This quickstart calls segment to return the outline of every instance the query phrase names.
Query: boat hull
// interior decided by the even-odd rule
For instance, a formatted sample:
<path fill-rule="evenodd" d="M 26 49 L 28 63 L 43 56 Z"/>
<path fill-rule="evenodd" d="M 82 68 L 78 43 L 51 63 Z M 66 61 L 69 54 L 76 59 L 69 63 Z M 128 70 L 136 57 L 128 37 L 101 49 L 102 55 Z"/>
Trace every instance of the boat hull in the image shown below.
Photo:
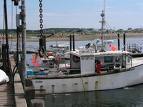
<path fill-rule="evenodd" d="M 46 94 L 57 93 L 64 93 L 75 92 L 88 91 L 101 90 L 105 90 L 121 88 L 125 87 L 139 84 L 143 83 L 143 65 L 139 65 L 139 66 L 134 67 L 127 71 L 115 73 L 102 75 L 85 76 L 66 78 L 57 78 L 51 79 L 53 78 L 41 79 L 43 78 L 36 79 L 38 78 L 32 79 L 32 82 L 35 90 L 39 90 L 44 89 L 46 93 Z"/>

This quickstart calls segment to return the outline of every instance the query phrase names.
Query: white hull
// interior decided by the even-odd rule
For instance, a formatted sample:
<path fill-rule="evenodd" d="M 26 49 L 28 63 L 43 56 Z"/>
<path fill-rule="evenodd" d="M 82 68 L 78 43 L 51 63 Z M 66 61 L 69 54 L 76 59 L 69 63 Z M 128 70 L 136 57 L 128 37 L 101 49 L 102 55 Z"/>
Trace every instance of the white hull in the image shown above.
<path fill-rule="evenodd" d="M 140 84 L 143 83 L 143 65 L 139 65 L 139 66 L 132 68 L 128 71 L 118 73 L 102 75 L 86 76 L 73 78 L 75 77 L 70 78 L 66 78 L 58 79 L 60 78 L 54 79 L 32 79 L 32 81 L 34 88 L 38 90 L 42 88 L 43 90 L 44 88 L 47 94 L 54 93 L 61 93 L 76 92 L 87 91 L 100 90 L 104 90 L 115 89 L 129 86 L 134 85 Z"/>

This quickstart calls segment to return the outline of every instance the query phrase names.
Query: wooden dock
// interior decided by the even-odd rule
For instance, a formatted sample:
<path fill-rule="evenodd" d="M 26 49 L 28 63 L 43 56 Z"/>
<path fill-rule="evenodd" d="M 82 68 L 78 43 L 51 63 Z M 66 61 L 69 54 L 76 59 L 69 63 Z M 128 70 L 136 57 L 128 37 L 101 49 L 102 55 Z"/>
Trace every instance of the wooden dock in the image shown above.
<path fill-rule="evenodd" d="M 26 102 L 24 90 L 22 84 L 19 74 L 17 73 L 15 76 L 14 83 L 15 97 L 15 99 L 16 107 L 27 107 L 27 102 Z"/>
<path fill-rule="evenodd" d="M 15 102 L 13 90 L 10 84 L 4 84 L 0 85 L 0 107 L 6 107 L 4 106 L 9 107 L 15 107 Z"/>
<path fill-rule="evenodd" d="M 19 74 L 16 74 L 14 84 L 14 90 L 11 84 L 9 83 L 5 84 L 1 84 L 0 87 L 0 107 L 27 107 L 27 105 L 26 100 L 24 96 L 24 92 L 22 84 L 20 80 Z"/>
<path fill-rule="evenodd" d="M 24 90 L 22 84 L 20 77 L 18 73 L 17 72 L 14 78 L 14 84 L 11 82 L 3 84 L 0 84 L 0 107 L 27 107 L 27 103 L 26 102 Z M 13 69 L 15 62 L 14 64 L 14 59 L 11 57 L 10 61 L 12 66 L 12 70 Z"/>

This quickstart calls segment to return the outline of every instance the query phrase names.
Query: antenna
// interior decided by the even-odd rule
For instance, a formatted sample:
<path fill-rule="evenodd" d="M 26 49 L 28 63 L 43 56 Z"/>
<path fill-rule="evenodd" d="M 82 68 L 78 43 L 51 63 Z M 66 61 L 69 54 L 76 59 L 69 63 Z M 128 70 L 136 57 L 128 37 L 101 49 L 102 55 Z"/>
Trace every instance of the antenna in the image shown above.
<path fill-rule="evenodd" d="M 104 35 L 104 31 L 105 27 L 104 29 L 105 25 L 105 13 L 106 1 L 104 0 L 104 4 L 103 2 L 104 6 L 101 14 L 102 20 L 100 21 L 101 23 L 101 40 L 102 44 L 101 51 L 104 51 L 103 47 L 104 43 L 103 45 Z"/>

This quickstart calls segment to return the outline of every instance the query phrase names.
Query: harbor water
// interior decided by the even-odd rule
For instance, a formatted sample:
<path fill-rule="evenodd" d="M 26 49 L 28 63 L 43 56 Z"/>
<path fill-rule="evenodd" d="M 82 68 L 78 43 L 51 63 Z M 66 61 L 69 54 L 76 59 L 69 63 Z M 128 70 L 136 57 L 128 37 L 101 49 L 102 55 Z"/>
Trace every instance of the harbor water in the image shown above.
<path fill-rule="evenodd" d="M 132 87 L 128 87 L 121 89 L 112 90 L 102 91 L 85 92 L 77 93 L 68 94 L 52 95 L 47 95 L 45 98 L 45 107 L 143 107 L 143 85 L 139 85 Z"/>

